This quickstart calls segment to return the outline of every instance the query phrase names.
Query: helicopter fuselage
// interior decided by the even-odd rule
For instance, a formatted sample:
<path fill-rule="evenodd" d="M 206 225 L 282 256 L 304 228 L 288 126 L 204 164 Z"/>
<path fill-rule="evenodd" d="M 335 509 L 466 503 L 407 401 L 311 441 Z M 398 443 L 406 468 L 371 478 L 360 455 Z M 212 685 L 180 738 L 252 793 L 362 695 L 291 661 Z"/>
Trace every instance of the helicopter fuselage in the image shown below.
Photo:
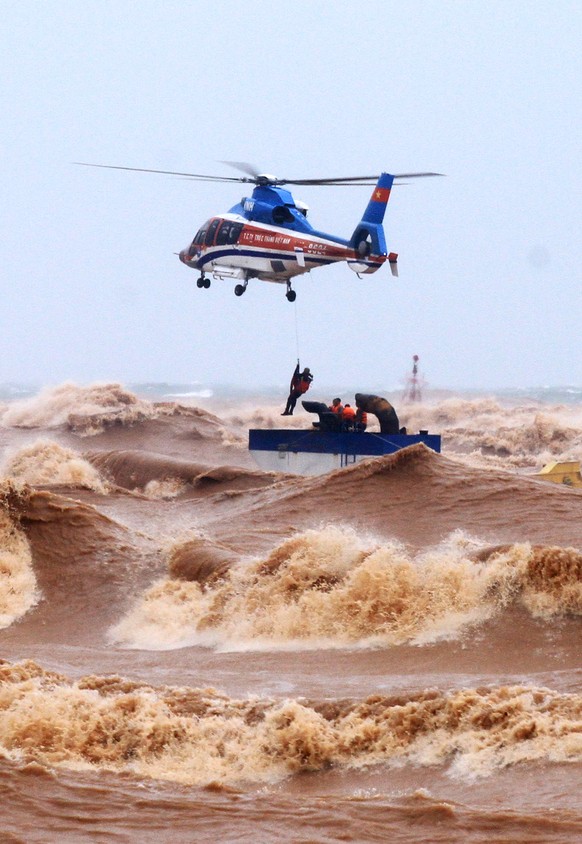
<path fill-rule="evenodd" d="M 372 273 L 379 269 L 387 259 L 384 243 L 370 244 L 365 248 L 356 249 L 351 241 L 315 230 L 306 218 L 303 205 L 297 206 L 290 192 L 280 187 L 259 185 L 255 188 L 251 197 L 245 197 L 227 213 L 211 218 L 199 229 L 190 246 L 179 253 L 180 260 L 186 265 L 201 272 L 220 278 L 257 279 L 289 284 L 290 279 L 323 265 L 344 261 L 358 274 Z"/>

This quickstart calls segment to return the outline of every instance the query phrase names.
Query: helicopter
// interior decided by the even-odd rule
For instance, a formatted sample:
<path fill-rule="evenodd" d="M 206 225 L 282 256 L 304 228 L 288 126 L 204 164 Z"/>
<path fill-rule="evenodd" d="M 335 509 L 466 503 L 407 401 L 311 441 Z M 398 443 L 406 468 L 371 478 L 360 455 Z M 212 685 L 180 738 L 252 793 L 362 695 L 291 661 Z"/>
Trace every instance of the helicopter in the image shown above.
<path fill-rule="evenodd" d="M 198 288 L 210 288 L 211 278 L 236 280 L 235 295 L 242 296 L 252 278 L 286 285 L 286 298 L 291 302 L 296 300 L 296 292 L 292 286 L 292 279 L 318 267 L 338 262 L 346 262 L 349 268 L 359 276 L 374 273 L 388 260 L 393 276 L 398 276 L 397 253 L 387 251 L 382 223 L 393 184 L 408 179 L 443 175 L 429 172 L 391 175 L 385 172 L 374 176 L 298 179 L 285 179 L 261 172 L 247 162 L 223 162 L 246 174 L 242 176 L 213 176 L 180 172 L 77 162 L 86 166 L 179 176 L 200 181 L 252 184 L 254 188 L 250 197 L 244 197 L 227 212 L 211 217 L 198 230 L 191 243 L 177 254 L 181 262 L 200 273 L 196 283 Z M 369 202 L 351 237 L 346 239 L 316 230 L 307 219 L 308 206 L 295 199 L 285 185 L 306 186 L 374 186 Z"/>

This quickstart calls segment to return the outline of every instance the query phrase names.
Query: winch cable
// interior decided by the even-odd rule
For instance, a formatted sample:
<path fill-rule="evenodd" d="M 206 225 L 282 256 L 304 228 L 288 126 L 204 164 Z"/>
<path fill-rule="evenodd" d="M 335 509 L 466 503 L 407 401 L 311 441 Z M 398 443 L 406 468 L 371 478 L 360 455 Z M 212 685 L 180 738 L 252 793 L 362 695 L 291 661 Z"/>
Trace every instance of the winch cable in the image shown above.
<path fill-rule="evenodd" d="M 295 327 L 296 351 L 298 364 L 300 359 L 299 342 L 298 316 L 298 312 L 297 299 L 294 303 Z"/>

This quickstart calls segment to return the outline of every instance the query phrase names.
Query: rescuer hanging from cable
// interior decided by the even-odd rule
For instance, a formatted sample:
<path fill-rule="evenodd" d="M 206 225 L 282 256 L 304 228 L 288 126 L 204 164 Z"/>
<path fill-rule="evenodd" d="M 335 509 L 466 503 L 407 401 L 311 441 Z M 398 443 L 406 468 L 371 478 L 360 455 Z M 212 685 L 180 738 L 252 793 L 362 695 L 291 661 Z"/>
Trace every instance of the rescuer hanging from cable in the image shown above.
<path fill-rule="evenodd" d="M 312 375 L 309 368 L 305 367 L 303 371 L 300 371 L 300 363 L 298 358 L 297 364 L 292 377 L 290 385 L 290 391 L 284 412 L 280 415 L 285 416 L 292 415 L 297 401 L 301 396 L 307 392 L 313 379 Z"/>

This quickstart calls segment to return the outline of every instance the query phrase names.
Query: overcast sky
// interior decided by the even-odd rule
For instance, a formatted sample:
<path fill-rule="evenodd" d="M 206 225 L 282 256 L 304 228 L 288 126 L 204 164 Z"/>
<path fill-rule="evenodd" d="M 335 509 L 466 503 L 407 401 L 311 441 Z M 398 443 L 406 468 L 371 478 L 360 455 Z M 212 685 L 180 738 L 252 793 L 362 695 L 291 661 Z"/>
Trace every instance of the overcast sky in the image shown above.
<path fill-rule="evenodd" d="M 581 226 L 582 4 L 577 0 L 478 2 L 259 0 L 68 1 L 1 0 L 0 9 L 0 72 L 2 91 L 0 158 L 2 194 L 0 380 L 51 384 L 102 380 L 236 383 L 263 386 L 286 382 L 297 356 L 314 370 L 319 383 L 398 386 L 418 353 L 423 374 L 434 387 L 469 388 L 582 384 Z M 297 303 L 286 301 L 284 286 L 251 281 L 244 297 L 234 297 L 232 281 L 214 281 L 209 291 L 196 288 L 196 273 L 180 263 L 176 255 L 207 217 L 227 210 L 250 190 L 239 185 L 199 183 L 171 177 L 77 167 L 77 161 L 233 176 L 221 160 L 249 161 L 264 171 L 290 178 L 433 170 L 448 176 L 394 188 L 385 220 L 388 249 L 399 253 L 400 279 L 393 278 L 388 267 L 360 280 L 343 264 L 316 270 L 296 281 Z M 310 206 L 309 217 L 314 227 L 349 238 L 369 198 L 369 187 L 319 187 L 293 191 Z"/>

